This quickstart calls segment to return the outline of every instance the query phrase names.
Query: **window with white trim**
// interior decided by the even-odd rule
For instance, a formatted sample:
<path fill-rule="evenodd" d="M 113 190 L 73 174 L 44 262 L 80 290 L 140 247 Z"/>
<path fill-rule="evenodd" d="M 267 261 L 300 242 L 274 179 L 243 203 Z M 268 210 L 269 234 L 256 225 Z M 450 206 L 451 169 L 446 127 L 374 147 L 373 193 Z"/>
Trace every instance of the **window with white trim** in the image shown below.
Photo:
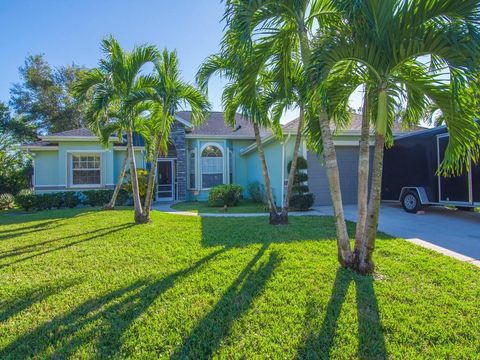
<path fill-rule="evenodd" d="M 189 188 L 191 189 L 195 189 L 196 187 L 195 179 L 196 175 L 195 150 L 191 150 L 190 152 L 189 159 Z"/>
<path fill-rule="evenodd" d="M 205 189 L 211 188 L 224 182 L 223 177 L 224 169 L 224 165 L 223 154 L 220 148 L 214 145 L 208 145 L 202 150 L 201 157 L 201 165 L 202 183 L 202 187 Z"/>
<path fill-rule="evenodd" d="M 88 154 L 82 155 L 74 154 L 71 159 L 72 163 L 71 170 L 72 168 L 72 186 L 93 185 L 101 185 L 101 161 L 100 154 Z"/>

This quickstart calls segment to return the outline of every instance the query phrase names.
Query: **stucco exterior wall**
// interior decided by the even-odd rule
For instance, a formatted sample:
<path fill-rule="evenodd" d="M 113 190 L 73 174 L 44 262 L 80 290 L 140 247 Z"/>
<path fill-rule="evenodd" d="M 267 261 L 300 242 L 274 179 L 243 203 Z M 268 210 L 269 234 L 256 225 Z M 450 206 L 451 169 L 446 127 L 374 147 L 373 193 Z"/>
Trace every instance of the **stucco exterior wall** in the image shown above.
<path fill-rule="evenodd" d="M 272 141 L 264 145 L 264 151 L 273 193 L 276 203 L 281 205 L 283 190 L 282 192 L 283 181 L 282 177 L 284 164 L 282 160 L 283 148 L 283 144 L 277 141 Z M 245 157 L 247 164 L 247 183 L 258 182 L 263 185 L 264 183 L 260 160 L 257 151 L 253 151 L 245 155 Z"/>

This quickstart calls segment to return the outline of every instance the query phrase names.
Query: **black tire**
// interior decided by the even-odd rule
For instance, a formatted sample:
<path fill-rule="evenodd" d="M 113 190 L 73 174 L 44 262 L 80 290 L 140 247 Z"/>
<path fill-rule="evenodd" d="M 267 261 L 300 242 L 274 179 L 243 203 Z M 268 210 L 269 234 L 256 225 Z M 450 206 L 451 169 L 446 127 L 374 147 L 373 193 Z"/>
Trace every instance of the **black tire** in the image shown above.
<path fill-rule="evenodd" d="M 422 209 L 422 206 L 417 192 L 415 191 L 406 191 L 402 197 L 401 202 L 404 210 L 409 213 L 416 213 Z"/>

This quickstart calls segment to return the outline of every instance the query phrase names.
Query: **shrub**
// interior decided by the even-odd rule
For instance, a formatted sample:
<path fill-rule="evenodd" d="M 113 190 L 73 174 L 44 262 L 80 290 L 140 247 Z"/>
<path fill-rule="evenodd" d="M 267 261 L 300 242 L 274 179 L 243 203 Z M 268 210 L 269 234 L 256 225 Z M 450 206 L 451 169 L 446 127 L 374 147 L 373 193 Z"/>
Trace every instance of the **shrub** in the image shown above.
<path fill-rule="evenodd" d="M 32 195 L 33 193 L 31 189 L 28 189 L 26 188 L 21 190 L 16 194 L 19 195 Z"/>
<path fill-rule="evenodd" d="M 142 169 L 137 169 L 137 174 L 139 187 L 139 191 L 140 197 L 142 201 L 143 202 L 145 198 L 148 185 L 148 179 L 149 171 Z M 126 182 L 123 186 L 123 188 L 128 194 L 132 194 L 132 187 L 131 176 L 130 171 L 127 171 L 126 176 Z"/>
<path fill-rule="evenodd" d="M 293 208 L 302 211 L 307 210 L 313 205 L 314 201 L 314 195 L 309 192 L 309 188 L 306 183 L 308 180 L 308 174 L 304 170 L 308 169 L 308 164 L 306 159 L 302 157 L 298 157 L 297 162 L 296 170 L 294 176 L 293 185 L 292 189 L 293 193 L 290 199 L 289 205 Z M 290 161 L 287 167 L 288 171 L 290 171 L 292 161 Z"/>
<path fill-rule="evenodd" d="M 213 187 L 210 191 L 208 198 L 208 202 L 210 206 L 225 206 L 223 205 L 231 206 L 235 206 L 239 203 L 242 198 L 243 189 L 242 186 L 234 184 L 224 184 Z"/>
<path fill-rule="evenodd" d="M 40 210 L 46 210 L 50 209 L 54 207 L 53 202 L 53 195 L 55 194 L 35 194 L 37 195 L 33 195 L 33 205 L 32 207 L 37 209 Z"/>
<path fill-rule="evenodd" d="M 79 195 L 79 193 L 75 192 L 66 192 L 64 193 L 63 194 L 63 206 L 66 207 L 70 208 L 74 208 L 80 204 L 81 202 Z"/>
<path fill-rule="evenodd" d="M 35 195 L 31 194 L 27 194 L 24 192 L 20 191 L 18 195 L 15 196 L 15 203 L 22 208 L 27 211 L 34 207 L 35 199 Z"/>
<path fill-rule="evenodd" d="M 95 206 L 102 206 L 109 202 L 113 194 L 113 190 L 93 190 L 73 192 L 61 192 L 38 194 L 33 194 L 28 190 L 21 191 L 15 198 L 15 201 L 18 205 L 26 210 L 33 209 L 43 210 L 55 208 L 59 209 L 67 207 L 69 208 L 73 208 L 81 204 Z M 120 190 L 117 200 L 117 204 L 121 205 L 125 204 L 128 199 L 128 193 L 124 190 Z"/>
<path fill-rule="evenodd" d="M 302 194 L 297 194 L 293 195 L 290 199 L 290 206 L 295 209 L 302 211 L 305 211 L 312 207 L 315 199 L 314 194 L 310 193 L 306 193 Z"/>
<path fill-rule="evenodd" d="M 108 203 L 110 200 L 112 196 L 113 192 L 112 190 L 91 190 L 87 191 L 83 191 L 83 193 L 86 197 L 85 205 L 96 206 L 102 206 Z"/>
<path fill-rule="evenodd" d="M 8 193 L 5 193 L 0 195 L 0 210 L 4 210 L 12 208 L 14 204 L 14 198 L 12 194 Z"/>
<path fill-rule="evenodd" d="M 249 199 L 254 202 L 257 203 L 264 203 L 265 201 L 265 197 L 264 192 L 260 183 L 258 182 L 251 182 L 253 183 L 249 183 L 247 187 L 247 191 L 249 195 Z"/>

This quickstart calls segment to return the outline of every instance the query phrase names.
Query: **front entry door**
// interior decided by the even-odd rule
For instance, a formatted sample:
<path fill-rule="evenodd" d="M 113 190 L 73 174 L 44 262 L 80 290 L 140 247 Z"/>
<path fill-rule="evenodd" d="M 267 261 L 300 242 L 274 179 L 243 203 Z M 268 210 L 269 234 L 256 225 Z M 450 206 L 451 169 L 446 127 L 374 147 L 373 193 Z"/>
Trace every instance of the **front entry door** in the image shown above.
<path fill-rule="evenodd" d="M 173 160 L 159 160 L 157 168 L 157 200 L 162 201 L 174 201 L 174 174 L 173 167 L 174 163 Z"/>

